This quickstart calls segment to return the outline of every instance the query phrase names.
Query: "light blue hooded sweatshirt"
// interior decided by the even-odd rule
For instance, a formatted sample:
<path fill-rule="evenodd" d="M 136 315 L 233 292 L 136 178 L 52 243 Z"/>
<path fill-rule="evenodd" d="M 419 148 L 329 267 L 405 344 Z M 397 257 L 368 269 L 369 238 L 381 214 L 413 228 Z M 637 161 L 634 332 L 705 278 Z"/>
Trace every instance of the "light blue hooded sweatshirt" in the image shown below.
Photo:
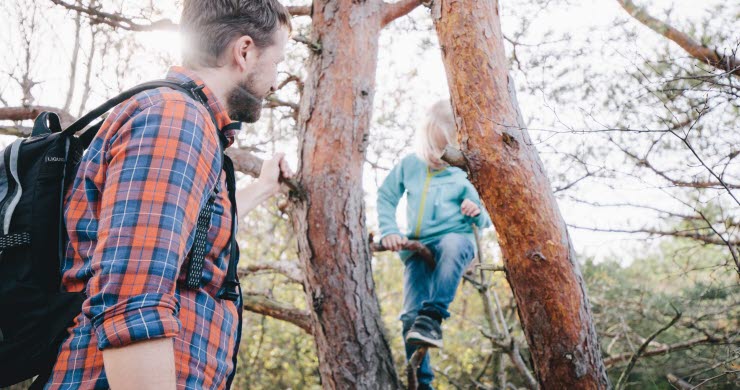
<path fill-rule="evenodd" d="M 420 158 L 413 154 L 405 157 L 391 170 L 378 191 L 377 207 L 381 234 L 381 239 L 392 234 L 402 235 L 396 223 L 396 209 L 402 196 L 407 192 L 407 218 L 409 230 L 406 235 L 410 239 L 417 240 L 427 244 L 449 233 L 457 233 L 467 236 L 475 248 L 475 237 L 471 224 L 475 224 L 480 228 L 491 227 L 491 220 L 481 202 L 480 197 L 464 171 L 456 167 L 450 167 L 440 170 L 434 171 Z M 461 212 L 461 204 L 464 199 L 469 199 L 480 207 L 481 213 L 474 217 L 465 216 Z M 409 251 L 400 251 L 400 256 L 404 261 L 414 253 Z"/>

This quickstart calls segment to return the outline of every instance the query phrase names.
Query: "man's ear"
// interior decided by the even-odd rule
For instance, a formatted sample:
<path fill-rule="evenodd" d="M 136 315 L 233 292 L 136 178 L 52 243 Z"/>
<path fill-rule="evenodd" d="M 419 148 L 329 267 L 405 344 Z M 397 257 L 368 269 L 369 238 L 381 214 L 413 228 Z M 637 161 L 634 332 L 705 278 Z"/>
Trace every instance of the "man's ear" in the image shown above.
<path fill-rule="evenodd" d="M 239 70 L 243 72 L 252 66 L 253 60 L 256 53 L 256 47 L 254 42 L 250 36 L 245 35 L 238 38 L 234 43 L 231 50 L 233 62 Z"/>

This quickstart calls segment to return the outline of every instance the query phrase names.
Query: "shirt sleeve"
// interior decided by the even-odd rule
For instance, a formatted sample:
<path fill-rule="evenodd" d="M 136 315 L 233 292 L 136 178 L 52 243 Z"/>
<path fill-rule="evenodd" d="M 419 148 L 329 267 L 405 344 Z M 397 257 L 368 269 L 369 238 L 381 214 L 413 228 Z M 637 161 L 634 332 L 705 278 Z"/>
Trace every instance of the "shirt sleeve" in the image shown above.
<path fill-rule="evenodd" d="M 177 336 L 181 325 L 178 319 L 179 303 L 175 296 L 176 282 L 180 268 L 194 237 L 193 232 L 201 206 L 205 203 L 218 177 L 218 146 L 214 127 L 210 126 L 195 104 L 184 100 L 169 99 L 145 108 L 124 124 L 110 140 L 105 152 L 104 184 L 100 191 L 98 238 L 92 261 L 94 274 L 88 285 L 88 298 L 83 305 L 83 313 L 89 317 L 95 330 L 99 349 L 124 346 L 142 340 Z"/>
<path fill-rule="evenodd" d="M 405 191 L 405 187 L 403 183 L 403 171 L 402 162 L 394 167 L 383 182 L 378 191 L 377 204 L 379 226 L 381 233 L 381 240 L 388 235 L 397 234 L 402 235 L 397 225 L 396 216 L 396 212 L 398 204 Z"/>

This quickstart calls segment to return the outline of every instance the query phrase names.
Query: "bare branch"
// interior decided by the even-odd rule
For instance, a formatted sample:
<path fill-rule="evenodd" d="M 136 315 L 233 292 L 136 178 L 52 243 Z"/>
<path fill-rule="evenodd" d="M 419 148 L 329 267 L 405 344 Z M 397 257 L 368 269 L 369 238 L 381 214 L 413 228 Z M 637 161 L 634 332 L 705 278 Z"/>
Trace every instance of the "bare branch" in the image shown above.
<path fill-rule="evenodd" d="M 134 19 L 113 13 L 105 12 L 96 7 L 91 6 L 87 7 L 69 3 L 63 0 L 49 0 L 55 4 L 63 7 L 89 16 L 91 25 L 100 23 L 108 25 L 115 28 L 121 28 L 125 30 L 140 32 L 141 31 L 153 31 L 157 30 L 178 31 L 179 25 L 169 19 L 161 19 L 147 24 L 135 22 Z M 311 5 L 306 6 L 295 6 L 287 7 L 292 16 L 309 16 L 311 11 Z"/>
<path fill-rule="evenodd" d="M 655 332 L 649 337 L 644 341 L 637 351 L 633 355 L 630 359 L 629 363 L 626 369 L 621 374 L 617 383 L 615 387 L 616 390 L 620 390 L 623 386 L 624 382 L 633 368 L 637 361 L 644 352 L 652 340 L 666 330 L 673 326 L 681 317 L 683 314 L 674 307 L 673 308 L 676 314 L 670 322 Z"/>
<path fill-rule="evenodd" d="M 230 148 L 226 150 L 226 154 L 233 160 L 235 169 L 253 177 L 259 177 L 261 171 L 262 165 L 264 161 L 246 150 L 235 148 Z M 283 183 L 285 187 L 282 191 L 286 193 L 290 192 L 294 196 L 302 197 L 303 192 L 299 182 L 294 178 L 285 180 L 281 176 L 281 183 Z"/>
<path fill-rule="evenodd" d="M 244 293 L 243 295 L 244 309 L 248 310 L 255 313 L 267 316 L 288 322 L 293 324 L 304 330 L 307 334 L 312 334 L 312 320 L 308 311 L 297 309 L 290 306 L 267 297 L 263 295 L 259 295 Z"/>
<path fill-rule="evenodd" d="M 441 159 L 449 164 L 463 169 L 468 171 L 468 163 L 466 158 L 464 154 L 460 150 L 448 145 L 445 149 L 443 155 Z"/>
<path fill-rule="evenodd" d="M 296 75 L 290 74 L 289 75 L 285 80 L 284 80 L 280 83 L 276 89 L 277 92 L 292 82 L 295 82 L 297 86 L 299 92 L 303 92 L 304 83 L 302 79 Z"/>
<path fill-rule="evenodd" d="M 667 381 L 676 388 L 680 390 L 689 390 L 694 389 L 694 386 L 675 375 L 669 372 L 666 376 Z"/>
<path fill-rule="evenodd" d="M 291 15 L 292 16 L 311 16 L 311 12 L 312 6 L 310 5 L 306 5 L 304 6 L 288 6 L 286 7 Z"/>
<path fill-rule="evenodd" d="M 642 8 L 633 3 L 631 0 L 617 0 L 618 3 L 635 19 L 659 34 L 676 43 L 694 58 L 704 63 L 729 73 L 740 76 L 740 65 L 734 55 L 721 55 L 714 50 L 708 48 L 695 41 L 686 34 L 676 29 L 670 25 L 651 16 Z"/>
<path fill-rule="evenodd" d="M 690 230 L 662 231 L 662 230 L 648 228 L 634 229 L 611 229 L 590 227 L 568 224 L 568 227 L 573 228 L 592 231 L 610 233 L 620 233 L 647 234 L 653 236 L 669 236 L 692 239 L 709 244 L 725 246 L 729 244 L 736 245 L 740 245 L 740 240 L 726 240 L 722 237 L 718 237 L 714 234 L 703 234 L 698 232 L 697 230 L 704 229 L 712 229 L 709 226 Z"/>
<path fill-rule="evenodd" d="M 0 135 L 7 135 L 19 137 L 27 137 L 31 134 L 32 130 L 30 127 L 14 126 L 0 126 Z"/>
<path fill-rule="evenodd" d="M 86 67 L 85 80 L 83 86 L 82 95 L 78 111 L 81 116 L 86 106 L 91 92 L 91 77 L 96 50 L 97 36 L 100 30 L 94 26 L 90 26 L 91 34 L 90 45 L 88 49 L 88 55 L 86 63 Z"/>
<path fill-rule="evenodd" d="M 406 370 L 407 376 L 407 385 L 409 389 L 416 389 L 418 385 L 416 373 L 428 351 L 429 347 L 425 345 L 421 345 L 412 355 L 407 364 Z"/>
<path fill-rule="evenodd" d="M 286 107 L 291 108 L 292 110 L 297 112 L 299 110 L 299 106 L 297 103 L 285 101 L 280 99 L 273 94 L 266 98 L 267 102 L 265 106 L 267 107 L 265 108 Z"/>
<path fill-rule="evenodd" d="M 100 23 L 109 25 L 115 28 L 120 28 L 131 31 L 147 31 L 162 30 L 177 31 L 180 26 L 169 19 L 162 19 L 146 24 L 137 23 L 133 19 L 117 14 L 105 12 L 97 8 L 80 6 L 66 2 L 62 0 L 49 0 L 59 6 L 85 14 L 89 16 L 91 24 L 95 24 Z"/>
<path fill-rule="evenodd" d="M 81 14 L 78 12 L 75 18 L 75 36 L 72 57 L 70 63 L 70 76 L 68 89 L 63 107 L 63 111 L 68 112 L 70 107 L 76 85 L 77 69 L 80 47 L 80 35 L 82 23 L 81 18 Z M 80 0 L 76 0 L 76 4 L 81 4 Z"/>
<path fill-rule="evenodd" d="M 622 151 L 626 155 L 635 161 L 638 166 L 646 168 L 663 178 L 672 184 L 679 187 L 698 188 L 720 188 L 724 187 L 732 196 L 731 189 L 740 189 L 740 185 L 727 183 L 720 179 L 711 169 L 707 167 L 707 170 L 719 180 L 715 182 L 709 181 L 685 181 L 671 177 L 665 172 L 657 168 L 648 160 L 647 156 L 641 158 L 634 153 L 621 146 L 616 142 L 610 139 L 610 141 Z M 690 151 L 695 154 L 701 163 L 706 166 L 690 145 L 681 138 L 671 131 L 672 134 L 682 140 Z"/>
<path fill-rule="evenodd" d="M 406 15 L 422 4 L 422 0 L 400 0 L 394 3 L 384 3 L 382 11 L 383 15 L 381 23 L 381 28 L 386 26 L 393 21 L 401 17 Z"/>
<path fill-rule="evenodd" d="M 686 341 L 668 345 L 663 347 L 643 352 L 641 357 L 649 357 L 662 355 L 678 351 L 689 349 L 699 345 L 710 344 L 719 344 L 727 340 L 706 336 L 705 337 L 697 338 Z M 633 355 L 633 353 L 627 353 L 605 358 L 604 363 L 607 368 L 612 367 L 629 360 Z"/>
<path fill-rule="evenodd" d="M 256 273 L 262 271 L 273 271 L 285 276 L 293 282 L 302 284 L 304 280 L 304 275 L 295 262 L 283 260 L 273 261 L 262 263 L 252 264 L 245 267 L 239 268 L 238 272 L 240 277 L 249 274 Z"/>
<path fill-rule="evenodd" d="M 434 256 L 428 247 L 419 241 L 413 240 L 409 240 L 404 244 L 402 249 L 417 252 L 420 257 L 426 262 L 430 269 L 434 269 L 436 266 L 436 261 Z M 386 248 L 380 243 L 375 243 L 374 239 L 372 234 L 370 234 L 369 240 L 371 252 L 380 252 L 387 251 L 390 250 Z"/>
<path fill-rule="evenodd" d="M 295 35 L 291 38 L 297 42 L 302 43 L 308 46 L 310 50 L 311 50 L 316 53 L 321 53 L 322 47 L 320 43 L 319 42 L 311 41 L 308 37 L 301 35 Z"/>
<path fill-rule="evenodd" d="M 54 112 L 58 114 L 63 125 L 71 124 L 74 120 L 73 116 L 67 112 L 56 107 L 44 106 L 30 106 L 28 107 L 6 107 L 0 108 L 0 120 L 9 120 L 14 121 L 31 120 L 35 119 L 41 112 L 46 111 Z"/>

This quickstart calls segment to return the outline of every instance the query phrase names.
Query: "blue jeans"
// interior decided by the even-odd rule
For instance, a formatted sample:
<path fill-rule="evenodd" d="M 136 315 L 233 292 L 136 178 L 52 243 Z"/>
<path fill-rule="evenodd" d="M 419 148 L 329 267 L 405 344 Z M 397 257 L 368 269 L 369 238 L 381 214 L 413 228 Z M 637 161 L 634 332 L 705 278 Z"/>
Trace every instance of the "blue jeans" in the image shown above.
<path fill-rule="evenodd" d="M 404 343 L 406 335 L 414 322 L 420 311 L 436 313 L 440 318 L 445 319 L 450 316 L 448 309 L 455 296 L 458 287 L 464 273 L 474 256 L 474 246 L 466 236 L 454 233 L 449 233 L 438 240 L 426 244 L 434 254 L 437 264 L 434 270 L 430 269 L 422 259 L 416 255 L 411 256 L 405 261 L 404 282 L 404 293 L 403 312 L 400 319 L 402 320 Z M 418 384 L 430 384 L 435 377 L 431 367 L 428 353 L 423 360 L 417 373 Z M 418 346 L 405 344 L 406 356 L 408 361 Z"/>

